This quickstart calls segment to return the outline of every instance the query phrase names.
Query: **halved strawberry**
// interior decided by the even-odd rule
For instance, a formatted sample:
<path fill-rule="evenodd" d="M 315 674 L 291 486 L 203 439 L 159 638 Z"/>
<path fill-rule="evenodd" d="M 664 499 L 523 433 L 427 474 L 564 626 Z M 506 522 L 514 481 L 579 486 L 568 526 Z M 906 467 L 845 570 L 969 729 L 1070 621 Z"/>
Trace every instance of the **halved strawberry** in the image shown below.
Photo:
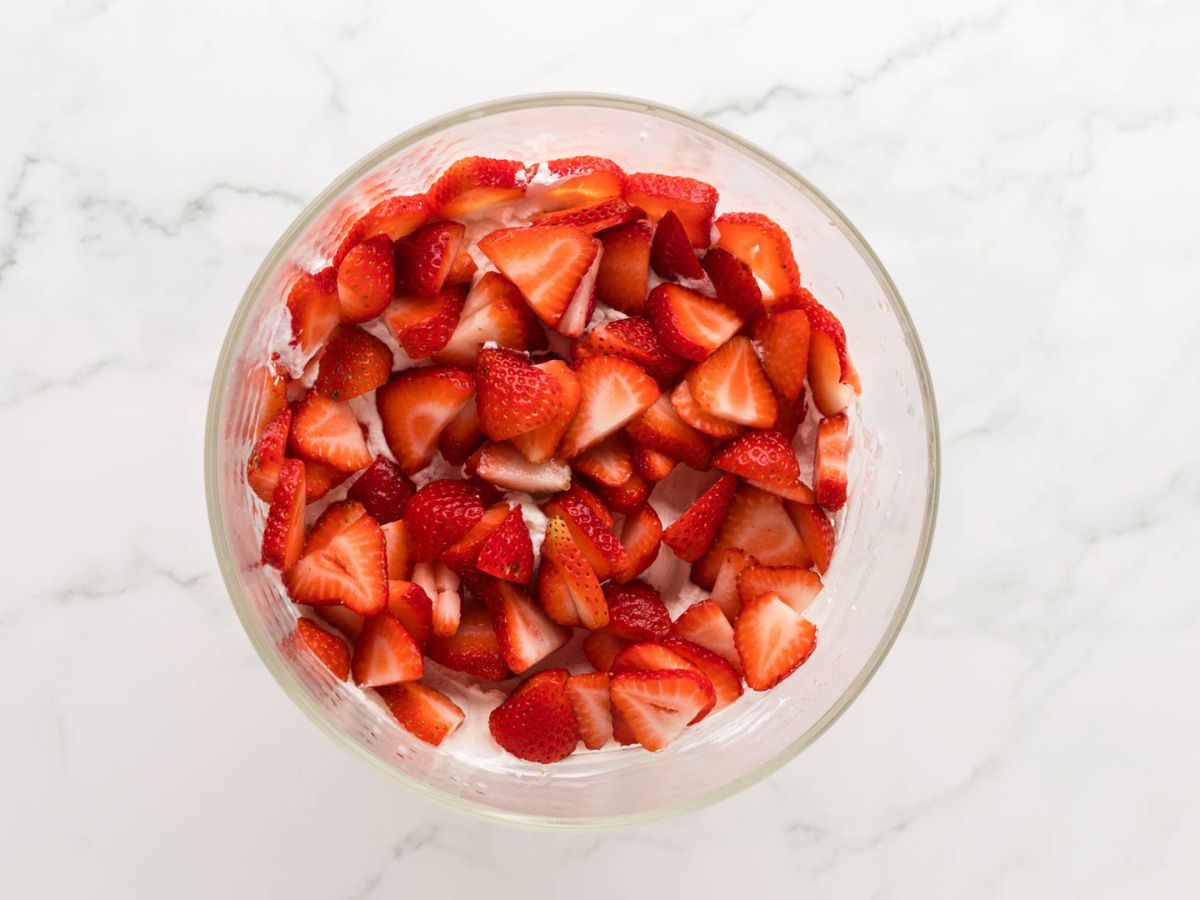
<path fill-rule="evenodd" d="M 632 513 L 645 504 L 653 488 L 654 484 L 648 481 L 635 471 L 626 482 L 620 486 L 612 487 L 599 483 L 594 483 L 594 488 L 607 506 L 616 512 L 627 514 Z"/>
<path fill-rule="evenodd" d="M 312 554 L 329 546 L 337 536 L 367 513 L 364 506 L 359 502 L 352 500 L 344 500 L 328 506 L 316 520 L 307 535 L 304 547 L 304 555 Z"/>
<path fill-rule="evenodd" d="M 585 657 L 595 670 L 605 672 L 610 671 L 614 660 L 620 651 L 629 645 L 629 641 L 607 631 L 599 631 L 588 633 L 581 645 Z"/>
<path fill-rule="evenodd" d="M 472 396 L 454 417 L 447 423 L 438 440 L 438 449 L 447 462 L 460 467 L 487 440 L 480 426 L 476 398 Z"/>
<path fill-rule="evenodd" d="M 686 660 L 701 671 L 713 686 L 716 701 L 713 710 L 715 712 L 729 705 L 742 695 L 743 691 L 740 673 L 740 659 L 736 666 L 723 656 L 705 647 L 678 637 L 667 637 L 661 644 Z M 730 628 L 730 644 L 732 648 L 732 628 Z"/>
<path fill-rule="evenodd" d="M 422 586 L 412 582 L 401 580 L 388 581 L 388 611 L 399 620 L 420 648 L 424 651 L 433 633 L 433 608 L 431 599 Z"/>
<path fill-rule="evenodd" d="M 394 249 L 395 279 L 395 294 L 402 296 L 435 297 L 441 293 L 455 264 L 465 233 L 465 226 L 457 222 L 438 221 L 424 226 L 396 243 Z"/>
<path fill-rule="evenodd" d="M 414 584 L 422 588 L 431 601 L 431 627 L 433 636 L 447 636 L 455 633 L 460 625 L 462 604 L 459 576 L 440 560 L 418 562 L 414 565 L 412 579 Z"/>
<path fill-rule="evenodd" d="M 467 462 L 467 471 L 474 473 L 481 479 L 502 489 L 537 494 L 553 493 L 568 489 L 571 483 L 571 469 L 559 459 L 552 459 L 543 463 L 532 463 L 511 444 L 487 442 Z"/>
<path fill-rule="evenodd" d="M 551 460 L 563 436 L 577 412 L 581 399 L 581 388 L 574 372 L 561 360 L 553 359 L 538 364 L 536 368 L 553 377 L 561 389 L 561 402 L 560 411 L 555 418 L 536 428 L 513 437 L 512 443 L 531 463 L 544 463 Z"/>
<path fill-rule="evenodd" d="M 484 515 L 484 508 L 478 487 L 467 481 L 448 479 L 439 479 L 429 483 L 416 492 L 409 501 L 405 517 L 413 556 L 417 561 L 428 561 L 436 558 L 467 534 Z"/>
<path fill-rule="evenodd" d="M 624 672 L 610 677 L 610 694 L 612 705 L 636 740 L 646 749 L 652 751 L 663 750 L 683 732 L 684 728 L 714 706 L 716 698 L 712 684 L 700 671 L 693 669 Z"/>
<path fill-rule="evenodd" d="M 281 465 L 284 459 L 292 417 L 290 408 L 284 407 L 266 426 L 258 437 L 251 451 L 247 467 L 247 483 L 260 499 L 268 503 L 272 502 L 275 488 L 278 480 Z"/>
<path fill-rule="evenodd" d="M 467 250 L 460 248 L 446 279 L 446 285 L 461 285 L 469 287 L 474 276 L 478 270 L 478 266 Z"/>
<path fill-rule="evenodd" d="M 742 570 L 738 577 L 738 595 L 743 608 L 752 598 L 769 591 L 778 595 L 798 613 L 803 614 L 824 586 L 818 575 L 809 569 L 792 566 L 773 566 L 753 565 Z"/>
<path fill-rule="evenodd" d="M 663 533 L 663 542 L 679 557 L 688 562 L 695 562 L 707 553 L 730 508 L 737 486 L 737 479 L 730 475 L 724 475 L 691 504 Z"/>
<path fill-rule="evenodd" d="M 673 280 L 678 279 L 701 280 L 705 278 L 705 272 L 697 258 L 688 234 L 679 218 L 674 211 L 668 210 L 659 220 L 655 229 L 651 250 L 651 265 L 654 271 L 664 279 Z"/>
<path fill-rule="evenodd" d="M 653 508 L 648 504 L 644 504 L 627 516 L 622 528 L 621 543 L 625 551 L 624 559 L 620 564 L 614 567 L 612 577 L 615 582 L 623 584 L 630 581 L 645 571 L 656 559 L 661 545 L 662 531 L 661 521 Z"/>
<path fill-rule="evenodd" d="M 674 469 L 678 461 L 658 451 L 638 444 L 635 449 L 634 458 L 635 468 L 638 474 L 650 482 L 657 482 L 665 479 Z"/>
<path fill-rule="evenodd" d="M 593 356 L 606 355 L 619 357 L 633 362 L 658 381 L 674 381 L 685 369 L 685 362 L 669 350 L 659 338 L 650 322 L 644 318 L 628 317 L 603 324 L 584 334 L 573 348 L 573 356 L 576 361 Z"/>
<path fill-rule="evenodd" d="M 787 439 L 775 430 L 754 430 L 742 435 L 721 448 L 713 457 L 713 465 L 717 468 L 738 476 L 768 491 L 779 493 L 793 488 L 799 479 L 800 469 L 795 450 Z"/>
<path fill-rule="evenodd" d="M 574 368 L 582 391 L 579 409 L 560 444 L 558 452 L 563 459 L 570 459 L 624 426 L 647 409 L 657 400 L 661 393 L 655 381 L 642 369 L 629 361 L 612 356 L 602 355 L 577 361 Z"/>
<path fill-rule="evenodd" d="M 606 671 L 571 675 L 566 682 L 566 691 L 578 724 L 581 739 L 587 749 L 600 749 L 614 736 L 609 693 L 609 677 Z"/>
<path fill-rule="evenodd" d="M 670 395 L 672 405 L 681 419 L 695 430 L 719 440 L 735 437 L 744 430 L 744 426 L 712 415 L 699 406 L 692 395 L 686 379 L 680 381 Z"/>
<path fill-rule="evenodd" d="M 519 685 L 507 699 L 492 711 L 489 717 L 489 729 L 496 742 L 507 751 L 522 759 L 541 764 L 553 763 L 571 755 L 580 739 L 580 732 L 566 688 L 569 673 L 564 669 L 552 669 L 535 674 Z"/>
<path fill-rule="evenodd" d="M 500 580 L 492 580 L 483 595 L 507 666 L 513 673 L 520 674 L 567 643 L 571 636 L 571 630 L 552 621 L 523 588 Z"/>
<path fill-rule="evenodd" d="M 560 517 L 564 520 L 573 541 L 578 547 L 601 582 L 611 577 L 614 568 L 620 566 L 624 560 L 624 550 L 618 539 L 611 531 L 611 517 L 606 522 L 589 503 L 589 499 L 577 485 L 569 490 L 557 495 L 544 505 L 543 509 L 547 516 Z"/>
<path fill-rule="evenodd" d="M 745 568 L 757 564 L 757 560 L 738 548 L 732 547 L 725 550 L 711 589 L 711 598 L 722 610 L 730 623 L 736 619 L 741 607 L 740 597 L 738 593 L 738 577 Z"/>
<path fill-rule="evenodd" d="M 592 156 L 579 156 L 552 160 L 544 163 L 539 167 L 539 180 L 548 183 L 529 190 L 531 197 L 535 195 L 542 208 L 547 210 L 564 209 L 599 202 L 609 198 L 620 197 L 625 176 L 620 167 L 609 159 Z"/>
<path fill-rule="evenodd" d="M 405 581 L 410 580 L 413 562 L 406 523 L 402 519 L 390 522 L 382 526 L 385 539 L 385 545 L 387 576 L 389 580 L 396 580 Z"/>
<path fill-rule="evenodd" d="M 717 190 L 707 183 L 690 178 L 649 173 L 635 173 L 627 176 L 623 195 L 626 201 L 645 210 L 651 220 L 657 222 L 667 211 L 672 211 L 679 217 L 694 247 L 708 247 L 711 241 L 712 217 L 719 198 Z"/>
<path fill-rule="evenodd" d="M 758 279 L 778 298 L 795 292 L 800 286 L 800 279 L 789 238 L 780 226 L 766 216 L 756 213 L 725 213 L 714 222 L 721 235 L 716 246 L 726 250 L 748 265 Z"/>
<path fill-rule="evenodd" d="M 427 221 L 432 212 L 424 195 L 414 196 L 395 196 L 384 199 L 371 208 L 358 222 L 355 229 L 362 240 L 380 234 L 385 234 L 395 242 L 411 233 Z"/>
<path fill-rule="evenodd" d="M 591 290 L 584 282 L 600 250 L 600 242 L 582 230 L 569 225 L 553 225 L 500 229 L 481 238 L 477 246 L 518 289 L 539 318 L 552 328 L 558 328 L 577 293 Z"/>
<path fill-rule="evenodd" d="M 514 200 L 524 195 L 530 176 L 523 163 L 515 160 L 497 159 L 474 156 L 461 159 L 452 164 L 434 183 L 427 193 L 431 205 L 437 214 L 445 218 L 458 218 Z"/>
<path fill-rule="evenodd" d="M 350 649 L 342 638 L 329 631 L 311 619 L 302 617 L 297 622 L 295 632 L 297 637 L 330 671 L 338 679 L 344 681 L 348 678 L 350 670 Z"/>
<path fill-rule="evenodd" d="M 304 460 L 305 476 L 305 495 L 307 503 L 312 503 L 349 478 L 354 473 L 341 471 L 309 460 Z"/>
<path fill-rule="evenodd" d="M 390 301 L 395 284 L 395 265 L 391 238 L 381 234 L 363 241 L 352 248 L 341 262 L 337 270 L 337 287 L 341 321 L 353 323 L 365 322 L 380 314 Z"/>
<path fill-rule="evenodd" d="M 287 376 L 273 363 L 264 363 L 252 367 L 247 371 L 243 384 L 243 395 L 238 408 L 253 412 L 254 426 L 246 428 L 252 437 L 257 437 L 265 427 L 287 404 Z"/>
<path fill-rule="evenodd" d="M 756 356 L 750 338 L 739 336 L 729 341 L 688 373 L 687 380 L 690 392 L 701 408 L 709 414 L 725 420 L 758 428 L 770 428 L 774 423 L 778 413 L 777 401 Z"/>
<path fill-rule="evenodd" d="M 489 614 L 486 609 L 478 605 L 471 605 L 464 608 L 458 630 L 449 636 L 435 636 L 430 640 L 428 651 L 430 659 L 453 670 L 464 672 L 486 680 L 503 680 L 510 676 L 500 649 L 500 645 Z"/>
<path fill-rule="evenodd" d="M 476 373 L 477 402 L 482 430 L 494 440 L 503 441 L 551 422 L 563 412 L 564 400 L 562 388 L 554 375 L 531 364 L 523 354 L 506 349 L 484 349 L 479 355 Z"/>
<path fill-rule="evenodd" d="M 709 469 L 712 465 L 711 440 L 705 435 L 694 429 L 681 419 L 667 395 L 661 395 L 642 415 L 629 423 L 626 430 L 635 441 L 701 471 Z"/>
<path fill-rule="evenodd" d="M 647 299 L 647 315 L 654 329 L 665 345 L 677 355 L 696 361 L 705 359 L 738 332 L 744 323 L 730 307 L 676 284 L 664 283 L 653 289 Z"/>
<path fill-rule="evenodd" d="M 391 461 L 380 454 L 359 477 L 349 489 L 347 496 L 362 503 L 365 508 L 382 526 L 403 518 L 409 500 L 415 491 L 412 481 Z"/>
<path fill-rule="evenodd" d="M 533 312 L 529 309 L 516 286 L 498 272 L 487 272 L 471 289 L 462 308 L 459 324 L 443 349 L 434 353 L 433 358 L 437 363 L 474 369 L 478 355 L 486 342 L 494 342 L 500 347 L 517 350 L 537 350 L 546 347 L 546 337 Z"/>
<path fill-rule="evenodd" d="M 817 628 L 775 593 L 766 592 L 745 603 L 734 627 L 734 636 L 746 683 L 752 690 L 763 691 L 773 687 L 793 672 L 808 659 L 815 648 L 817 639 Z"/>
<path fill-rule="evenodd" d="M 737 490 L 724 520 L 709 551 L 692 567 L 692 580 L 702 587 L 711 588 L 723 561 L 725 550 L 732 547 L 741 549 L 766 565 L 807 566 L 810 562 L 807 552 L 783 506 L 782 498 L 749 485 L 742 485 Z"/>
<path fill-rule="evenodd" d="M 744 320 L 748 322 L 755 320 L 764 314 L 765 310 L 761 289 L 750 267 L 722 247 L 714 247 L 706 253 L 701 263 L 713 286 L 718 300 L 731 308 Z"/>
<path fill-rule="evenodd" d="M 808 358 L 808 378 L 814 402 L 824 416 L 833 416 L 847 408 L 861 391 L 861 384 L 847 353 L 845 332 L 841 322 L 806 290 L 800 289 L 780 303 L 781 308 L 797 308 L 805 311 L 810 327 L 810 340 Z"/>
<path fill-rule="evenodd" d="M 644 311 L 648 285 L 652 231 L 650 224 L 644 221 L 636 221 L 598 235 L 603 245 L 603 253 L 597 275 L 596 288 L 597 299 L 614 309 L 633 315 L 639 315 Z"/>
<path fill-rule="evenodd" d="M 364 513 L 335 528 L 327 521 L 328 528 L 322 529 L 320 520 L 315 526 L 304 549 L 304 554 L 295 565 L 284 571 L 283 580 L 293 601 L 317 606 L 340 603 L 360 615 L 373 616 L 385 609 L 388 601 L 386 550 L 383 532 L 373 518 Z"/>
<path fill-rule="evenodd" d="M 474 384 L 471 374 L 459 369 L 435 366 L 411 369 L 396 373 L 376 394 L 376 403 L 382 422 L 384 436 L 390 449 L 405 473 L 413 473 L 427 466 L 432 459 L 441 433 L 473 396 Z"/>
<path fill-rule="evenodd" d="M 658 590 L 641 580 L 622 585 L 605 585 L 604 594 L 609 608 L 609 619 L 608 632 L 631 641 L 655 641 L 667 636 L 671 626 L 670 616 Z M 605 668 L 612 668 L 611 660 Z"/>
<path fill-rule="evenodd" d="M 366 619 L 362 632 L 356 641 L 351 667 L 355 683 L 362 687 L 375 687 L 420 679 L 424 673 L 423 659 L 420 649 L 399 620 L 386 611 Z"/>
<path fill-rule="evenodd" d="M 356 639 L 361 631 L 366 618 L 341 605 L 326 605 L 311 608 L 314 614 L 328 624 L 336 628 L 343 634 L 352 641 Z"/>
<path fill-rule="evenodd" d="M 501 523 L 485 540 L 480 549 L 476 564 L 480 571 L 514 583 L 527 584 L 533 576 L 534 555 L 531 537 L 520 505 L 515 505 Z"/>
<path fill-rule="evenodd" d="M 314 391 L 333 400 L 347 400 L 374 390 L 386 382 L 391 373 L 393 362 L 392 352 L 383 341 L 354 325 L 340 325 L 332 334 L 320 358 L 318 375 L 313 387 Z"/>
<path fill-rule="evenodd" d="M 535 216 L 532 220 L 533 226 L 552 225 L 571 225 L 591 234 L 624 224 L 645 218 L 644 211 L 627 203 L 618 196 L 592 204 L 550 212 Z"/>
<path fill-rule="evenodd" d="M 475 568 L 475 562 L 485 541 L 509 514 L 510 508 L 506 502 L 498 502 L 488 507 L 484 514 L 466 534 L 441 554 L 440 559 L 462 577 Z"/>
<path fill-rule="evenodd" d="M 298 460 L 284 459 L 280 464 L 272 500 L 264 530 L 261 555 L 263 563 L 282 570 L 290 569 L 300 557 L 304 542 L 305 475 L 303 463 Z"/>
<path fill-rule="evenodd" d="M 633 472 L 633 462 L 632 445 L 628 437 L 622 432 L 616 432 L 574 458 L 572 465 L 575 470 L 602 484 L 615 487 L 625 483 Z"/>
<path fill-rule="evenodd" d="M 331 399 L 311 390 L 295 409 L 289 440 L 290 449 L 298 456 L 329 466 L 343 472 L 352 472 L 369 466 L 373 458 L 367 448 L 362 429 L 348 403 Z"/>
<path fill-rule="evenodd" d="M 311 357 L 323 344 L 340 322 L 340 306 L 337 284 L 337 270 L 331 266 L 314 274 L 301 273 L 288 292 L 287 306 L 291 321 L 292 343 L 305 358 Z"/>
<path fill-rule="evenodd" d="M 787 502 L 785 506 L 813 561 L 815 567 L 819 573 L 825 574 L 831 562 L 836 540 L 833 525 L 826 513 L 815 504 L 806 504 L 795 502 Z"/>
<path fill-rule="evenodd" d="M 693 604 L 681 614 L 671 626 L 671 634 L 711 651 L 726 660 L 740 673 L 741 664 L 735 647 L 733 629 L 721 606 L 712 599 L 707 599 Z"/>
<path fill-rule="evenodd" d="M 461 284 L 447 284 L 442 291 L 433 297 L 407 296 L 394 300 L 382 313 L 383 320 L 409 357 L 414 360 L 427 358 L 446 347 L 458 326 L 467 291 L 466 286 Z"/>
<path fill-rule="evenodd" d="M 796 400 L 803 391 L 808 365 L 810 330 L 807 314 L 802 309 L 783 309 L 756 321 L 751 334 L 758 345 L 764 371 L 779 396 L 790 401 Z"/>
<path fill-rule="evenodd" d="M 451 700 L 439 691 L 418 680 L 379 687 L 378 692 L 391 713 L 405 730 L 426 743 L 438 746 L 461 725 L 465 718 L 464 712 Z"/>
<path fill-rule="evenodd" d="M 814 475 L 816 501 L 827 510 L 835 511 L 844 507 L 847 497 L 847 484 L 848 480 L 847 465 L 849 438 L 849 421 L 843 412 L 819 422 L 816 441 Z"/>
<path fill-rule="evenodd" d="M 593 630 L 603 628 L 609 620 L 606 602 L 597 576 L 573 538 L 565 520 L 558 516 L 551 516 L 547 525 L 542 549 L 542 570 L 539 574 L 539 599 L 552 619 L 562 625 L 579 626 Z"/>

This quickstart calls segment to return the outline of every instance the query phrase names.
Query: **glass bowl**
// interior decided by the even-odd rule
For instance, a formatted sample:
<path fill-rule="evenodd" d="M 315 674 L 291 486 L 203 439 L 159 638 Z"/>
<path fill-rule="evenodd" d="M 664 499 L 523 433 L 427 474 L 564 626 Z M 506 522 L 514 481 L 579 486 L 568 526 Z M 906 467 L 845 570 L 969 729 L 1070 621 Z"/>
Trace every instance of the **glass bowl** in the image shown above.
<path fill-rule="evenodd" d="M 289 227 L 260 266 L 233 317 L 216 369 L 208 414 L 205 465 L 209 517 L 220 566 L 237 614 L 259 655 L 288 695 L 337 742 L 410 789 L 468 814 L 509 823 L 558 828 L 592 828 L 636 823 L 705 806 L 749 786 L 795 757 L 835 721 L 865 686 L 890 648 L 910 609 L 927 559 L 938 504 L 939 446 L 933 390 L 915 329 L 892 281 L 861 235 L 819 191 L 777 159 L 721 129 L 685 113 L 640 100 L 602 95 L 543 95 L 496 101 L 453 113 L 398 136 L 340 175 Z M 851 496 L 838 521 L 839 545 L 822 594 L 809 614 L 820 627 L 819 649 L 802 668 L 769 693 L 748 692 L 739 702 L 690 729 L 666 750 L 655 755 L 634 747 L 579 753 L 549 767 L 455 749 L 454 737 L 437 750 L 403 732 L 381 705 L 336 679 L 307 653 L 296 652 L 291 636 L 297 614 L 274 573 L 259 563 L 259 537 L 264 516 L 244 480 L 251 434 L 260 414 L 259 368 L 272 345 L 286 286 L 297 270 L 325 266 L 349 222 L 386 195 L 418 193 L 455 158 L 476 155 L 533 161 L 584 154 L 606 155 L 629 171 L 653 171 L 697 177 L 718 187 L 721 211 L 756 210 L 778 221 L 791 236 L 804 284 L 842 319 L 865 392 L 852 416 Z M 466 723 L 485 739 L 487 723 Z"/>

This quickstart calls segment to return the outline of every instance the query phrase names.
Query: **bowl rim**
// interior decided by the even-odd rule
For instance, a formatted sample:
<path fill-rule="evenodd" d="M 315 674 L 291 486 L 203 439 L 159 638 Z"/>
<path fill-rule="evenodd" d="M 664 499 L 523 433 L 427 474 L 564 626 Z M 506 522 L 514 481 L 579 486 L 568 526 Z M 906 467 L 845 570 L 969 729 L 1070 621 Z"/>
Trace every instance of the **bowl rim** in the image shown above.
<path fill-rule="evenodd" d="M 236 612 L 255 650 L 286 694 L 335 742 L 409 790 L 479 820 L 541 830 L 605 830 L 642 824 L 694 812 L 731 797 L 774 773 L 810 746 L 845 712 L 868 684 L 888 654 L 910 612 L 927 565 L 936 524 L 940 492 L 940 433 L 934 392 L 926 358 L 912 319 L 890 275 L 863 236 L 828 197 L 777 157 L 729 131 L 690 113 L 653 101 L 622 95 L 566 92 L 530 94 L 500 98 L 465 107 L 424 122 L 382 144 L 347 168 L 302 210 L 274 244 L 252 278 L 231 321 L 218 357 L 207 410 L 204 462 L 205 489 L 210 527 L 221 573 Z M 921 532 L 901 601 L 866 664 L 816 723 L 768 760 L 741 777 L 673 805 L 622 815 L 559 817 L 528 814 L 499 809 L 434 788 L 390 766 L 337 728 L 305 691 L 252 613 L 241 585 L 224 525 L 217 467 L 221 429 L 220 416 L 228 391 L 231 362 L 256 296 L 293 244 L 331 203 L 376 166 L 409 145 L 464 122 L 527 109 L 561 106 L 591 106 L 642 113 L 693 129 L 748 156 L 809 197 L 853 245 L 876 278 L 899 325 L 915 365 L 925 419 L 929 462 Z"/>

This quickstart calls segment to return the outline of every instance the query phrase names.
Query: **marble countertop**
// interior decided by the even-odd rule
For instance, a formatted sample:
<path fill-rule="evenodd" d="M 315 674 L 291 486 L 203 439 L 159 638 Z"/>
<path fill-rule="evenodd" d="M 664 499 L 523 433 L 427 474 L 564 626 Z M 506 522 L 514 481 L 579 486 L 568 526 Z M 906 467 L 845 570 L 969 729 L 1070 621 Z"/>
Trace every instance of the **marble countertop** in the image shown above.
<path fill-rule="evenodd" d="M 6 3 L 0 38 L 0 418 L 5 586 L 0 595 L 0 894 L 10 897 L 499 897 L 729 896 L 749 886 L 768 897 L 1194 897 L 1200 883 L 1200 593 L 1195 572 L 1200 531 L 1200 179 L 1200 7 L 1194 3 L 1001 0 L 736 4 L 698 16 L 699 3 L 608 3 L 585 28 L 569 24 L 555 4 L 420 6 L 367 2 L 150 3 L 122 0 Z M 812 749 L 766 781 L 713 809 L 651 827 L 597 835 L 533 835 L 467 820 L 391 786 L 320 734 L 284 696 L 255 655 L 225 596 L 208 535 L 201 472 L 204 408 L 217 349 L 241 291 L 276 236 L 333 175 L 388 137 L 443 111 L 501 95 L 575 89 L 642 95 L 704 115 L 780 155 L 830 195 L 873 243 L 908 301 L 934 371 L 944 431 L 943 512 L 924 587 L 898 644 L 863 696 Z"/>

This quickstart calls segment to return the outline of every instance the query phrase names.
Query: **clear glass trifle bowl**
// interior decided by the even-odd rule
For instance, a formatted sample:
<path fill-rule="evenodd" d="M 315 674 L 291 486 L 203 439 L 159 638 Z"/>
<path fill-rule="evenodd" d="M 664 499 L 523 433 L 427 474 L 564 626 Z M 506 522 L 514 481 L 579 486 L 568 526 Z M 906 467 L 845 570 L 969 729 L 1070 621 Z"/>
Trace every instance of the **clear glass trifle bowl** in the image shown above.
<path fill-rule="evenodd" d="M 722 799 L 770 774 L 810 745 L 854 700 L 883 660 L 912 606 L 928 555 L 936 514 L 939 474 L 937 418 L 930 378 L 913 324 L 887 272 L 858 232 L 821 193 L 783 163 L 726 131 L 681 112 L 641 100 L 597 95 L 544 95 L 490 102 L 431 121 L 388 142 L 336 179 L 282 235 L 256 273 L 233 318 L 216 369 L 208 414 L 205 467 L 209 515 L 219 563 L 237 614 L 259 655 L 291 699 L 335 740 L 403 785 L 462 812 L 505 822 L 545 827 L 588 828 L 628 824 L 692 810 Z M 503 753 L 481 754 L 451 739 L 435 749 L 405 732 L 382 705 L 335 677 L 308 653 L 298 652 L 292 636 L 300 609 L 286 595 L 277 576 L 260 563 L 260 541 L 265 512 L 246 484 L 246 468 L 263 393 L 254 387 L 287 316 L 281 316 L 287 285 L 298 270 L 316 271 L 327 264 L 348 224 L 384 197 L 422 192 L 452 161 L 474 155 L 532 162 L 578 155 L 605 155 L 630 172 L 659 172 L 702 179 L 720 191 L 719 211 L 757 211 L 775 220 L 790 234 L 804 285 L 842 320 L 864 391 L 851 413 L 850 499 L 838 518 L 838 546 L 821 595 L 806 615 L 820 627 L 819 647 L 806 664 L 768 693 L 747 692 L 737 703 L 706 718 L 658 754 L 614 744 L 543 767 Z"/>

